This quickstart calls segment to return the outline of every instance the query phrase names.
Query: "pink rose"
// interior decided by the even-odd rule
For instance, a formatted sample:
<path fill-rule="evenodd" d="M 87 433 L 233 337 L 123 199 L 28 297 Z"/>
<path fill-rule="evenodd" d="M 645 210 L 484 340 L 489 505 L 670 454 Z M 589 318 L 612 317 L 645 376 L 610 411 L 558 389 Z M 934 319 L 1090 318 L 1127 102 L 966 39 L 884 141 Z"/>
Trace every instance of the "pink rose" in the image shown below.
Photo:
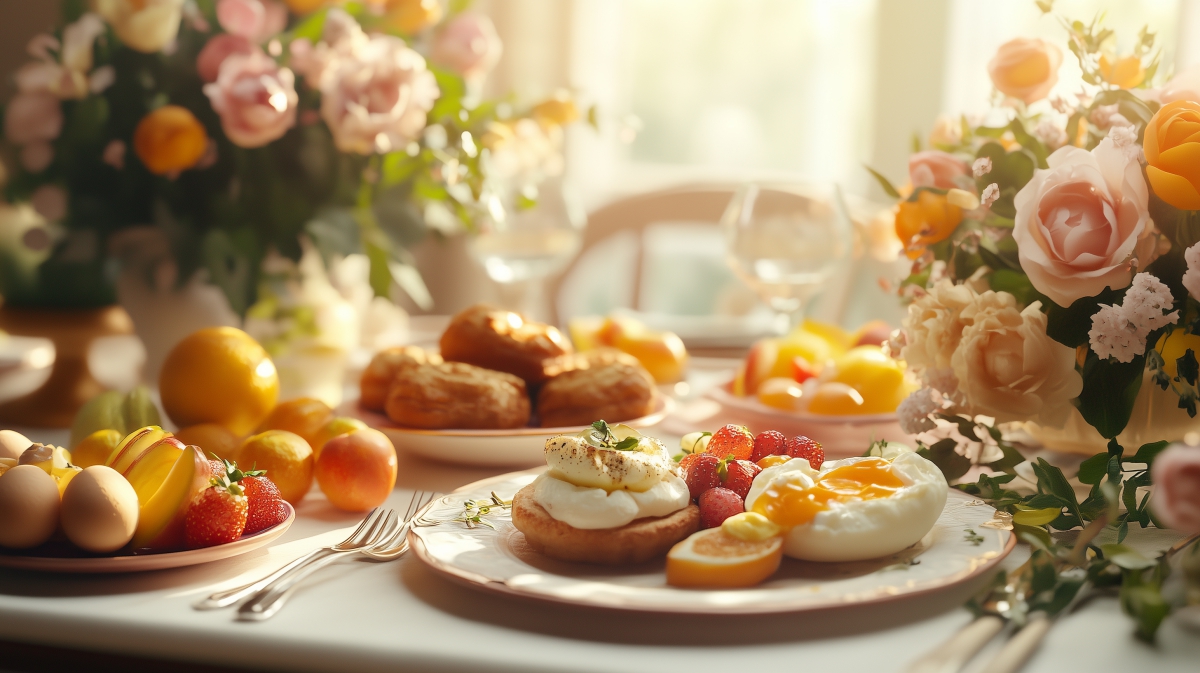
<path fill-rule="evenodd" d="M 256 43 L 264 42 L 286 29 L 287 11 L 285 6 L 272 0 L 219 0 L 216 10 L 218 22 L 227 33 L 239 36 Z"/>
<path fill-rule="evenodd" d="M 4 115 L 5 134 L 8 140 L 14 144 L 19 145 L 42 141 L 51 141 L 58 137 L 62 129 L 63 117 L 59 100 L 53 94 L 46 92 L 20 92 L 10 100 Z"/>
<path fill-rule="evenodd" d="M 487 74 L 496 64 L 502 53 L 502 44 L 493 23 L 486 16 L 470 12 L 462 12 L 445 25 L 434 37 L 430 53 L 430 60 L 469 78 L 481 77 Z"/>
<path fill-rule="evenodd" d="M 221 66 L 216 82 L 204 86 L 204 92 L 209 98 L 214 109 L 220 116 L 223 130 L 233 143 L 242 147 L 259 147 L 279 138 L 295 124 L 298 99 L 294 75 L 289 69 L 279 67 L 274 60 L 259 51 L 251 54 L 230 56 Z"/>
<path fill-rule="evenodd" d="M 1115 146 L 1107 137 L 1091 152 L 1071 146 L 1062 147 L 1048 157 L 1048 169 L 1039 170 L 1015 198 L 1016 213 L 1013 233 L 1018 249 L 1020 263 L 1035 288 L 1063 308 L 1083 297 L 1094 296 L 1107 287 L 1117 289 L 1128 286 L 1131 280 L 1131 258 L 1139 259 L 1139 269 L 1149 264 L 1156 249 L 1153 226 L 1147 210 L 1148 191 L 1136 153 Z"/>
<path fill-rule="evenodd" d="M 1157 91 L 1153 98 L 1163 105 L 1181 100 L 1188 100 L 1200 103 L 1200 64 L 1179 71 Z"/>
<path fill-rule="evenodd" d="M 1151 508 L 1156 517 L 1169 527 L 1188 534 L 1200 533 L 1200 448 L 1181 444 L 1174 444 L 1158 455 L 1152 464 L 1151 475 L 1153 484 Z"/>
<path fill-rule="evenodd" d="M 363 154 L 375 152 L 385 153 L 404 146 L 417 137 L 426 125 L 426 117 L 440 93 L 434 77 L 426 68 L 424 59 L 398 38 L 385 35 L 372 35 L 367 42 L 343 59 L 338 60 L 322 80 L 321 115 L 330 129 L 338 150 Z"/>
<path fill-rule="evenodd" d="M 971 168 L 962 160 L 946 152 L 938 150 L 928 150 L 915 153 L 909 157 L 909 175 L 913 187 L 930 187 L 940 189 L 962 188 L 959 179 L 968 176 Z M 967 187 L 973 187 L 973 181 L 967 180 Z"/>
<path fill-rule="evenodd" d="M 258 47 L 247 38 L 230 33 L 224 33 L 213 36 L 200 51 L 197 58 L 197 70 L 202 80 L 208 83 L 216 81 L 221 64 L 230 56 L 234 54 L 247 55 L 259 51 Z"/>

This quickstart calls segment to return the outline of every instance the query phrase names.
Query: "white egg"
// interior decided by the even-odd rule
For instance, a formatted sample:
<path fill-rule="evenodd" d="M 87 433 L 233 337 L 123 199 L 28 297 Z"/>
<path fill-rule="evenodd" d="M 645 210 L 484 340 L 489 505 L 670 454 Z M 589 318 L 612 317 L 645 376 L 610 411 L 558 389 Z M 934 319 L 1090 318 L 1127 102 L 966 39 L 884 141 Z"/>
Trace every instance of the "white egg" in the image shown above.
<path fill-rule="evenodd" d="M 27 438 L 23 435 L 13 430 L 0 430 L 0 458 L 9 458 L 18 459 L 25 450 L 31 446 L 32 441 Z"/>
<path fill-rule="evenodd" d="M 122 475 L 109 467 L 97 465 L 86 468 L 71 480 L 62 496 L 61 519 L 63 530 L 70 541 L 82 549 L 97 553 L 106 553 L 118 550 L 128 544 L 135 532 L 138 520 L 138 500 L 135 490 Z"/>
<path fill-rule="evenodd" d="M 54 533 L 58 526 L 60 505 L 60 497 L 55 480 L 41 468 L 30 465 L 21 465 L 8 470 L 0 478 L 0 546 L 18 549 L 35 547 L 47 541 Z"/>
<path fill-rule="evenodd" d="M 864 560 L 894 554 L 918 542 L 931 530 L 944 508 L 947 496 L 948 485 L 940 470 L 931 462 L 912 452 L 902 452 L 891 460 L 892 473 L 904 484 L 888 497 L 863 500 L 832 501 L 808 523 L 796 526 L 785 534 L 784 554 L 800 560 L 831 562 Z M 839 467 L 861 461 L 878 459 L 861 457 L 825 462 L 818 473 L 802 460 L 793 460 L 763 470 L 755 479 L 746 499 L 746 510 L 752 510 L 759 497 L 773 485 L 781 486 L 788 482 L 807 488 L 813 485 L 818 478 Z"/>

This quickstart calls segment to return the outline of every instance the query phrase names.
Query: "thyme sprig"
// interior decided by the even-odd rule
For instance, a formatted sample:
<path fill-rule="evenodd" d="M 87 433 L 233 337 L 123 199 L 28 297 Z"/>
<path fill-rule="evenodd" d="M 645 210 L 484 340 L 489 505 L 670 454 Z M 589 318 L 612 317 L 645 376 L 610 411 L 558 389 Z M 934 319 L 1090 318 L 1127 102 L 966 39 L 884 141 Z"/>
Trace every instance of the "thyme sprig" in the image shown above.
<path fill-rule="evenodd" d="M 479 526 L 484 526 L 495 529 L 494 525 L 484 517 L 503 514 L 512 509 L 512 499 L 504 500 L 493 491 L 490 495 L 490 500 L 464 500 L 464 513 L 450 521 L 464 523 L 468 529 Z"/>

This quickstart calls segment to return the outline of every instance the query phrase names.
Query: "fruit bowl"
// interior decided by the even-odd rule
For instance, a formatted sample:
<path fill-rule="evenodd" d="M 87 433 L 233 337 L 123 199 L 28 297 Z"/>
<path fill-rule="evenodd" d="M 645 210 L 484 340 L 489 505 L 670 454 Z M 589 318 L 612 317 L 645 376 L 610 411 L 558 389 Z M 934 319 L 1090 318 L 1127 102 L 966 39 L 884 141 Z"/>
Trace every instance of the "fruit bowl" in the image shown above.
<path fill-rule="evenodd" d="M 356 400 L 345 402 L 338 410 L 339 414 L 357 418 L 388 436 L 396 448 L 427 459 L 463 465 L 495 467 L 528 467 L 544 463 L 544 439 L 554 436 L 584 431 L 585 426 L 559 427 L 531 427 L 503 430 L 476 430 L 460 429 L 430 430 L 400 427 L 382 414 L 360 408 Z M 621 422 L 635 429 L 650 427 L 662 421 L 672 410 L 675 401 L 658 394 L 653 412 L 643 417 Z"/>
<path fill-rule="evenodd" d="M 788 436 L 801 435 L 820 438 L 827 457 L 833 459 L 861 455 L 873 441 L 883 440 L 913 444 L 913 437 L 901 430 L 896 413 L 853 415 L 826 415 L 795 411 L 786 411 L 765 405 L 753 397 L 740 397 L 731 393 L 726 386 L 714 386 L 706 392 L 706 396 L 720 404 L 726 417 L 746 425 L 754 432 L 771 429 L 779 431 Z"/>
<path fill-rule="evenodd" d="M 288 514 L 284 521 L 274 526 L 240 538 L 229 543 L 196 549 L 161 552 L 126 550 L 107 555 L 91 555 L 65 542 L 57 543 L 53 541 L 36 548 L 22 551 L 0 550 L 0 567 L 48 572 L 97 574 L 148 571 L 182 567 L 231 558 L 262 548 L 283 535 L 295 520 L 295 509 L 288 503 L 284 502 Z"/>

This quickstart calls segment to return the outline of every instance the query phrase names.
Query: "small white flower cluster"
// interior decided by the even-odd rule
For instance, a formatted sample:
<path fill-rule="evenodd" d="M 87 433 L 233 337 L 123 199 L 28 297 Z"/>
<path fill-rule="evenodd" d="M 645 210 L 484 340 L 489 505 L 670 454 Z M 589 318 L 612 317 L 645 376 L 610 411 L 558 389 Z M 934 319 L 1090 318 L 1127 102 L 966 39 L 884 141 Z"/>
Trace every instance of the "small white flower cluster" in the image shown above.
<path fill-rule="evenodd" d="M 1128 363 L 1145 351 L 1147 337 L 1150 332 L 1175 322 L 1179 319 L 1178 311 L 1165 312 L 1173 306 L 1173 298 L 1168 288 L 1156 277 L 1147 273 L 1139 273 L 1134 278 L 1121 305 L 1103 305 L 1097 313 L 1092 316 L 1092 328 L 1089 332 L 1090 347 L 1101 358 L 1113 357 L 1120 362 Z"/>
<path fill-rule="evenodd" d="M 1185 288 L 1193 298 L 1200 300 L 1200 243 L 1197 243 L 1185 250 L 1185 260 L 1187 269 L 1182 278 L 1182 283 Z"/>
<path fill-rule="evenodd" d="M 900 403 L 896 411 L 901 429 L 905 433 L 913 435 L 934 429 L 936 425 L 930 415 L 942 409 L 942 396 L 936 391 L 927 387 L 923 387 L 912 393 Z"/>
<path fill-rule="evenodd" d="M 999 189 L 997 183 L 990 183 L 983 191 L 980 198 L 981 202 L 984 207 L 988 207 L 998 199 L 999 195 Z"/>
<path fill-rule="evenodd" d="M 981 157 L 976 159 L 972 165 L 973 176 L 977 178 L 989 173 L 993 169 L 992 159 L 989 157 Z"/>

